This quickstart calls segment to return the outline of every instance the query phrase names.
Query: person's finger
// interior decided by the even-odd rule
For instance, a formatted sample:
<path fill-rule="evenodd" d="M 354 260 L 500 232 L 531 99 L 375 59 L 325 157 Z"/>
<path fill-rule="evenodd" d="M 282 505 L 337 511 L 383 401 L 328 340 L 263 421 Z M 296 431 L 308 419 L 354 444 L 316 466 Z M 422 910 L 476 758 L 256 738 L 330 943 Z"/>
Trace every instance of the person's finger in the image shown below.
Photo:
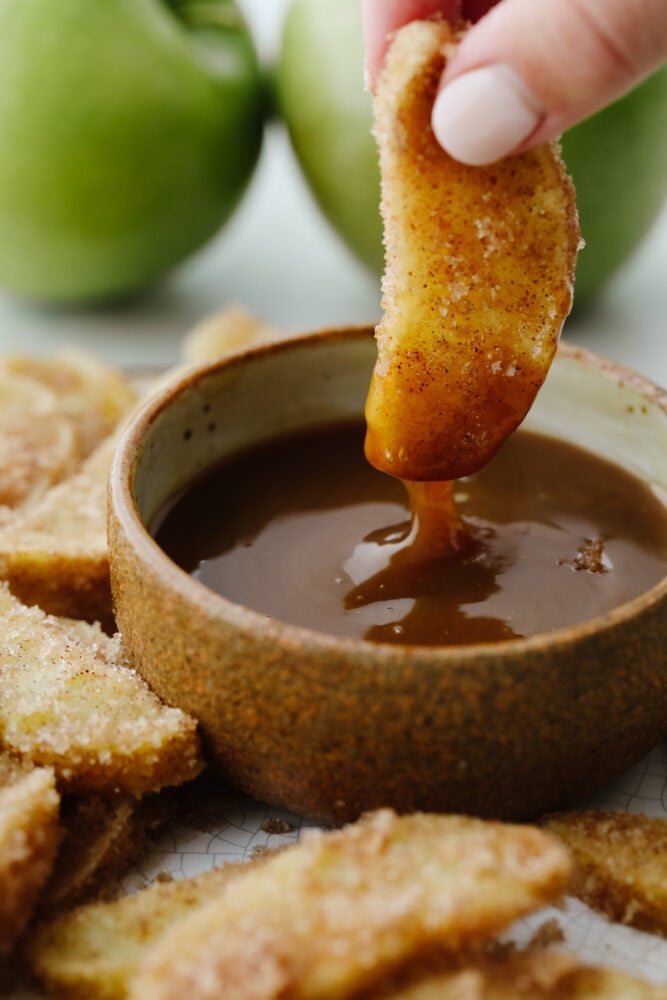
<path fill-rule="evenodd" d="M 536 0 L 502 0 L 468 32 L 444 73 L 443 85 L 433 108 L 433 128 L 440 143 L 452 156 L 464 162 L 478 165 L 492 162 L 506 155 L 548 141 L 626 92 L 667 58 L 667 3 L 663 0 Z"/>
<path fill-rule="evenodd" d="M 364 31 L 366 70 L 372 87 L 383 62 L 384 56 L 392 35 L 397 29 L 413 20 L 429 18 L 435 15 L 440 15 L 450 20 L 457 20 L 461 15 L 461 0 L 362 0 L 362 18 Z"/>

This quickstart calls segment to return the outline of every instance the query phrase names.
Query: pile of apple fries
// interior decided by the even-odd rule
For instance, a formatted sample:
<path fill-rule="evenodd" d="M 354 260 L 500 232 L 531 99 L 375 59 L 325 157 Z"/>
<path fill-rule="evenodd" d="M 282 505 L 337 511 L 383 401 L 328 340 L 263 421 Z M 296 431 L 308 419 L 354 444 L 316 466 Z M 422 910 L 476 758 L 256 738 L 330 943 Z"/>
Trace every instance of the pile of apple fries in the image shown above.
<path fill-rule="evenodd" d="M 141 843 L 138 833 L 154 821 L 145 801 L 162 788 L 193 778 L 203 766 L 195 723 L 178 710 L 163 706 L 126 662 L 119 637 L 112 638 L 97 623 L 112 621 L 106 540 L 106 483 L 117 430 L 137 402 L 135 388 L 121 373 L 82 354 L 66 352 L 45 360 L 12 355 L 0 360 L 0 494 L 2 501 L 0 535 L 0 842 L 0 954 L 11 950 L 39 906 L 72 903 L 104 874 L 116 875 Z M 81 832 L 81 815 L 87 817 L 85 834 Z"/>
<path fill-rule="evenodd" d="M 9 953 L 36 915 L 66 909 L 113 883 L 146 846 L 149 835 L 170 817 L 176 800 L 159 792 L 193 779 L 204 767 L 196 724 L 182 712 L 162 705 L 127 663 L 119 636 L 114 636 L 106 532 L 106 490 L 111 459 L 122 427 L 139 403 L 138 390 L 124 374 L 80 352 L 65 351 L 46 359 L 14 354 L 0 360 L 0 625 L 3 637 L 0 656 L 0 955 Z M 206 320 L 183 341 L 183 363 L 196 363 L 239 346 L 280 334 L 237 307 Z"/>
<path fill-rule="evenodd" d="M 27 943 L 28 963 L 51 996 L 95 1000 L 170 1000 L 186 996 L 195 1000 L 276 1000 L 286 997 L 302 1000 L 429 1000 L 433 998 L 507 1000 L 518 998 L 660 1000 L 667 991 L 619 972 L 587 966 L 561 948 L 535 944 L 520 951 L 500 943 L 496 937 L 516 919 L 549 902 L 557 902 L 569 885 L 573 864 L 565 847 L 554 837 L 535 827 L 496 823 L 466 817 L 417 814 L 402 817 L 382 809 L 336 832 L 308 831 L 298 843 L 248 863 L 223 867 L 188 880 L 163 882 L 116 901 L 79 907 L 37 927 Z M 594 849 L 602 846 L 591 819 Z M 561 829 L 568 829 L 568 817 L 561 817 Z"/>

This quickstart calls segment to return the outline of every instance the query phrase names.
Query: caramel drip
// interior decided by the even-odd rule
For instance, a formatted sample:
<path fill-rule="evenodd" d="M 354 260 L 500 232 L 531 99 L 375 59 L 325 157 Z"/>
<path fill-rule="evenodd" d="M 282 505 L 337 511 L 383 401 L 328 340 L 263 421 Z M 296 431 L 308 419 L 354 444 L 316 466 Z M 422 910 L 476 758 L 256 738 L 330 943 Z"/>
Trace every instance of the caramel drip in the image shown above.
<path fill-rule="evenodd" d="M 402 481 L 409 495 L 411 518 L 400 524 L 377 530 L 366 536 L 364 542 L 385 550 L 385 564 L 345 594 L 343 605 L 348 612 L 379 601 L 399 599 L 406 594 L 420 595 L 428 601 L 428 594 L 438 587 L 437 580 L 451 575 L 462 558 L 471 553 L 478 545 L 464 524 L 456 505 L 453 481 L 427 482 Z M 367 638 L 382 641 L 387 629 L 371 627 L 366 634 Z M 493 590 L 496 566 L 489 575 L 486 589 Z M 502 625 L 500 638 L 512 637 L 512 630 Z M 397 636 L 403 632 L 404 624 L 393 626 L 393 631 Z M 409 614 L 405 620 L 408 624 L 414 616 Z"/>
<path fill-rule="evenodd" d="M 470 536 L 456 506 L 454 494 L 455 481 L 416 481 L 402 480 L 408 493 L 413 525 L 411 548 L 415 557 L 438 558 L 463 551 L 470 544 Z"/>

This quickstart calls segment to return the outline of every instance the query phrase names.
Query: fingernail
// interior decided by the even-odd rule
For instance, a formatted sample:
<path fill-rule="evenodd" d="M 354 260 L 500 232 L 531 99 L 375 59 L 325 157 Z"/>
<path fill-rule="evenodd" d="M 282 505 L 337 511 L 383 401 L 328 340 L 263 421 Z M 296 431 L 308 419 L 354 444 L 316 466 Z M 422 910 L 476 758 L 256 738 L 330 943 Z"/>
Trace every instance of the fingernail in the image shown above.
<path fill-rule="evenodd" d="M 512 151 L 533 132 L 543 116 L 543 111 L 538 101 L 521 79 L 510 67 L 498 64 L 470 71 L 452 80 L 438 94 L 432 110 L 432 126 L 438 142 L 453 158 L 470 165 L 482 165 L 494 162 Z"/>

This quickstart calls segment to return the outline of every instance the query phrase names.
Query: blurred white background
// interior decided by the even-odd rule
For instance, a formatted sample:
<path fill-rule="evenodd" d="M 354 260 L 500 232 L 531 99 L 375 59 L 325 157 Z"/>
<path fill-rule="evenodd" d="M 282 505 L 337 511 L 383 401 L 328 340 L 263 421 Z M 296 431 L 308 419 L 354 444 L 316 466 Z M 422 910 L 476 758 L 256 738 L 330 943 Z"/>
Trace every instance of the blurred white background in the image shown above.
<path fill-rule="evenodd" d="M 265 319 L 295 330 L 349 322 L 374 322 L 379 314 L 379 282 L 359 265 L 322 219 L 300 175 L 283 128 L 277 122 L 269 127 L 260 164 L 242 205 L 226 228 L 156 291 L 131 303 L 97 310 L 47 310 L 0 295 L 0 351 L 11 347 L 47 353 L 66 343 L 83 346 L 112 361 L 126 365 L 162 365 L 176 360 L 181 336 L 202 316 L 229 303 L 242 303 Z M 610 284 L 590 314 L 567 322 L 566 335 L 569 340 L 623 362 L 667 386 L 667 210 L 639 251 Z M 277 52 L 287 0 L 240 0 L 264 59 L 270 60 Z"/>

